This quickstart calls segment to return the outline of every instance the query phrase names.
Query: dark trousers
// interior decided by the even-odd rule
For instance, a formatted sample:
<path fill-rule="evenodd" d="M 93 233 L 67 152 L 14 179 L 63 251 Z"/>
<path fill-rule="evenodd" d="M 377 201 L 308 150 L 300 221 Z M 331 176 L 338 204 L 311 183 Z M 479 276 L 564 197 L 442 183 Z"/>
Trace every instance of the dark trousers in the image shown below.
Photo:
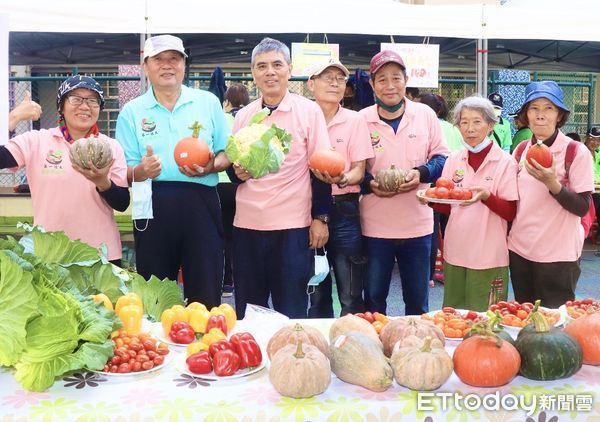
<path fill-rule="evenodd" d="M 184 283 L 184 294 L 188 302 L 199 301 L 209 308 L 220 305 L 223 274 L 223 233 L 219 200 L 216 188 L 193 183 L 181 182 L 154 182 L 152 185 L 153 217 L 144 231 L 145 220 L 137 220 L 135 225 L 143 231 L 137 230 L 134 225 L 134 235 L 136 254 L 136 266 L 138 273 L 147 279 L 152 275 L 162 279 L 166 277 L 175 281 L 181 266 Z"/>
<path fill-rule="evenodd" d="M 389 291 L 392 273 L 395 262 L 397 261 L 399 269 L 406 315 L 418 315 L 428 312 L 428 298 L 429 264 L 431 248 L 431 234 L 417 238 L 399 239 L 391 239 L 364 237 L 364 245 L 367 258 L 367 267 L 364 281 L 365 299 L 365 306 L 368 311 L 386 313 L 386 301 Z"/>
<path fill-rule="evenodd" d="M 223 222 L 225 266 L 224 273 L 224 279 L 223 284 L 233 286 L 233 281 L 232 249 L 233 239 L 233 222 L 235 214 L 236 206 L 235 198 L 238 185 L 233 183 L 219 183 L 217 186 L 217 191 L 220 199 L 222 220 Z"/>
<path fill-rule="evenodd" d="M 569 300 L 574 300 L 576 287 L 581 272 L 579 261 L 571 262 L 563 262 L 541 263 L 528 260 L 512 251 L 509 251 L 510 275 L 516 302 L 534 302 L 538 299 L 542 300 L 540 305 L 551 308 L 557 308 Z"/>
<path fill-rule="evenodd" d="M 341 314 L 364 312 L 364 303 L 362 294 L 363 288 L 363 276 L 366 259 L 363 253 L 358 198 L 358 194 L 350 196 L 334 197 L 330 213 L 329 234 L 329 239 L 327 244 L 328 258 L 334 274 L 341 307 Z M 330 274 L 315 290 L 309 297 L 310 305 L 308 316 L 312 318 L 333 318 L 332 278 Z"/>
<path fill-rule="evenodd" d="M 309 227 L 304 228 L 268 231 L 251 230 L 234 227 L 233 234 L 233 251 L 236 312 L 239 319 L 244 317 L 247 303 L 268 307 L 268 300 L 270 295 L 275 310 L 291 318 L 306 318 L 308 305 L 307 288 L 308 281 L 311 276 L 312 263 L 314 251 L 309 248 Z"/>

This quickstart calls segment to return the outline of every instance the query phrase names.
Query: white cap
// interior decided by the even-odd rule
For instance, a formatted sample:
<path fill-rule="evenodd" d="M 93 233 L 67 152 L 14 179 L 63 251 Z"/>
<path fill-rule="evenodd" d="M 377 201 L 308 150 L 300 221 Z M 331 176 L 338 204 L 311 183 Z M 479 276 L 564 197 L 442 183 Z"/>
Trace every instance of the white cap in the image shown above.
<path fill-rule="evenodd" d="M 350 76 L 347 68 L 338 60 L 334 59 L 330 59 L 329 61 L 321 63 L 317 65 L 310 71 L 309 78 L 320 75 L 324 71 L 329 67 L 333 67 L 337 68 L 343 72 L 346 77 Z"/>
<path fill-rule="evenodd" d="M 147 39 L 144 45 L 143 56 L 144 60 L 149 57 L 153 57 L 165 51 L 173 50 L 181 53 L 184 57 L 188 57 L 185 51 L 182 40 L 178 37 L 170 35 L 159 35 Z"/>

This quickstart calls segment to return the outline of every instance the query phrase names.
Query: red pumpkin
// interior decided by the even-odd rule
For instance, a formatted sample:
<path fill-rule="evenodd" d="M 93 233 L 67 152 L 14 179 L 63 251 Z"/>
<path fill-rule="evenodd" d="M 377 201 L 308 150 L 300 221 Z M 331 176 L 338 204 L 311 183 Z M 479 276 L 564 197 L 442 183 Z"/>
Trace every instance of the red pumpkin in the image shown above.
<path fill-rule="evenodd" d="M 564 329 L 565 332 L 575 338 L 581 347 L 583 352 L 583 363 L 590 365 L 600 365 L 600 312 L 588 311 L 588 313 L 578 318 L 567 325 Z"/>
<path fill-rule="evenodd" d="M 210 161 L 210 150 L 206 142 L 198 138 L 200 129 L 203 127 L 197 121 L 188 128 L 193 130 L 192 136 L 181 139 L 177 144 L 174 150 L 174 159 L 179 167 L 187 166 L 192 169 L 194 164 L 203 167 Z"/>
<path fill-rule="evenodd" d="M 309 166 L 314 169 L 322 173 L 326 172 L 332 177 L 337 177 L 344 171 L 345 165 L 345 161 L 344 157 L 333 149 L 322 149 L 314 152 L 309 159 Z"/>
<path fill-rule="evenodd" d="M 518 373 L 521 362 L 520 355 L 514 346 L 507 341 L 502 340 L 495 336 L 481 335 L 475 335 L 462 341 L 455 351 L 453 356 L 454 370 L 463 383 L 477 387 L 496 387 L 504 385 L 511 381 Z"/>
<path fill-rule="evenodd" d="M 526 155 L 526 158 L 529 164 L 533 165 L 532 159 L 534 159 L 542 166 L 546 168 L 550 168 L 552 164 L 552 155 L 549 148 L 544 144 L 538 141 L 539 142 L 529 148 Z"/>

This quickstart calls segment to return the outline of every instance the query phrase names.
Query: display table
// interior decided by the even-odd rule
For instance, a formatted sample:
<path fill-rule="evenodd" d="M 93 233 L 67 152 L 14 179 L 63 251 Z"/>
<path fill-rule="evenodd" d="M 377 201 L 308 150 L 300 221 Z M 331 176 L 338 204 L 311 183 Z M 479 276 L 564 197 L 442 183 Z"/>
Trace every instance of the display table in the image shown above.
<path fill-rule="evenodd" d="M 549 421 L 551 416 L 558 415 L 558 422 L 575 420 L 589 422 L 600 420 L 600 367 L 585 366 L 572 378 L 551 382 L 537 382 L 518 376 L 508 385 L 495 389 L 480 389 L 464 385 L 454 374 L 438 391 L 426 393 L 418 393 L 394 384 L 388 391 L 375 393 L 358 386 L 345 383 L 333 376 L 331 384 L 325 393 L 309 399 L 293 399 L 280 396 L 269 383 L 268 368 L 249 376 L 227 381 L 206 381 L 183 374 L 177 368 L 185 358 L 185 348 L 172 348 L 170 364 L 152 373 L 123 377 L 84 372 L 74 373 L 58 381 L 45 393 L 31 393 L 24 391 L 15 380 L 11 369 L 0 369 L 0 421 L 201 421 L 271 421 L 282 420 L 305 421 L 454 421 L 465 422 L 473 420 L 523 422 L 527 420 L 527 412 L 511 399 L 523 401 L 528 408 L 535 399 L 538 408 L 532 415 L 532 421 Z M 266 329 L 246 326 L 244 321 L 239 321 L 235 331 L 251 331 L 263 348 L 277 326 L 273 324 Z M 300 322 L 314 326 L 327 333 L 332 320 L 304 320 Z M 446 349 L 452 354 L 457 343 L 449 343 Z M 488 410 L 478 404 L 484 397 Z M 424 410 L 431 406 L 434 410 Z"/>

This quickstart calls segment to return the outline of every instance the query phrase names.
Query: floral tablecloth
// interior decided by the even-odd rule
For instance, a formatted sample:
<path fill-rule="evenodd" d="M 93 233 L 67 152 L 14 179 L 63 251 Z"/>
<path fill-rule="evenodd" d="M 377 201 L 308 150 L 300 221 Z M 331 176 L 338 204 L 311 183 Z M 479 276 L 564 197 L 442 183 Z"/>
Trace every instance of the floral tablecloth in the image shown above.
<path fill-rule="evenodd" d="M 454 375 L 438 390 L 431 393 L 418 393 L 394 384 L 388 391 L 377 393 L 341 381 L 334 377 L 326 392 L 310 399 L 293 399 L 280 396 L 269 383 L 267 368 L 255 374 L 229 381 L 208 381 L 191 377 L 177 369 L 185 358 L 184 349 L 173 350 L 169 364 L 154 373 L 124 377 L 118 377 L 88 372 L 77 372 L 59 380 L 46 393 L 25 392 L 14 379 L 12 369 L 0 368 L 0 421 L 173 421 L 340 421 L 499 421 L 513 422 L 534 421 L 539 422 L 575 421 L 600 422 L 600 367 L 585 366 L 572 378 L 552 382 L 536 382 L 519 376 L 508 385 L 495 389 L 480 389 L 465 385 Z M 267 331 L 249 329 L 264 346 L 274 327 Z M 330 320 L 308 320 L 304 322 L 327 331 Z M 523 401 L 529 409 L 533 402 L 535 410 L 529 413 L 517 403 L 511 402 L 512 398 Z M 455 345 L 449 344 L 446 349 L 452 354 Z M 237 331 L 246 331 L 242 321 Z"/>

